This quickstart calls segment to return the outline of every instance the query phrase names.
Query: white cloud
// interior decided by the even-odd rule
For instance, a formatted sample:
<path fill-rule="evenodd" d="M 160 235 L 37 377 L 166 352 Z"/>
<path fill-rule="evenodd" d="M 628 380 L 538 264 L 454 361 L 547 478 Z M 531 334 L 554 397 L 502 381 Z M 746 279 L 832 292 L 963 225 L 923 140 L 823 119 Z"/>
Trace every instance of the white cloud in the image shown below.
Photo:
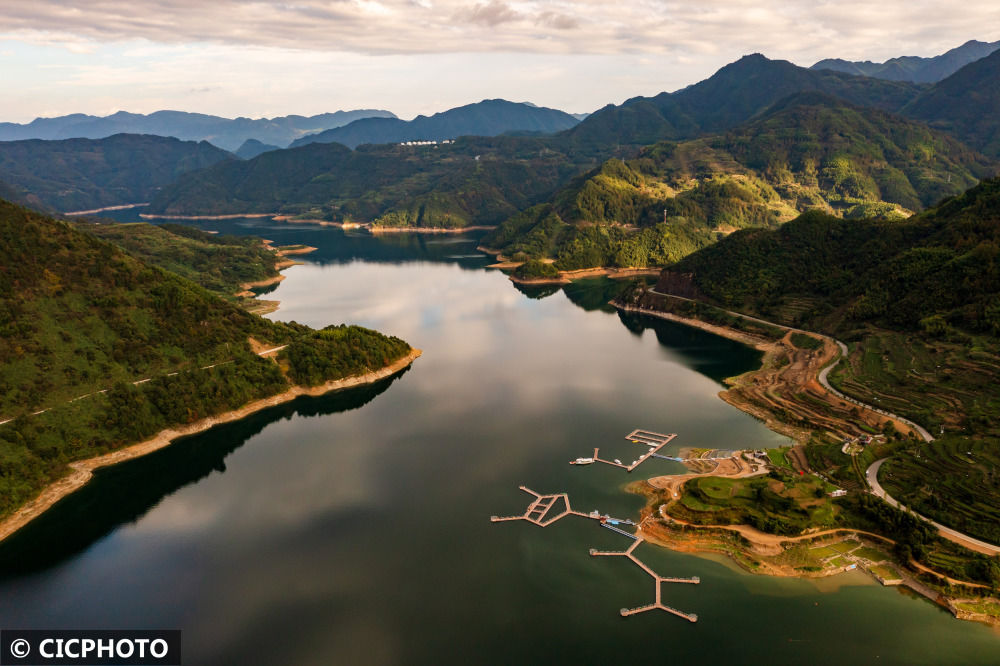
<path fill-rule="evenodd" d="M 142 113 L 169 107 L 231 116 L 321 112 L 345 108 L 388 108 L 406 118 L 492 97 L 530 101 L 575 112 L 588 111 L 638 95 L 650 95 L 692 84 L 746 53 L 759 52 L 807 66 L 824 57 L 882 60 L 899 55 L 935 55 L 971 39 L 1000 40 L 1000 2 L 973 0 L 960 5 L 943 1 L 801 0 L 777 3 L 754 0 L 632 0 L 626 4 L 592 0 L 212 0 L 126 0 L 34 0 L 27 2 L 0 0 L 0 78 L 6 85 L 3 120 L 27 121 L 38 115 L 125 109 Z"/>
<path fill-rule="evenodd" d="M 962 3 L 922 0 L 891 0 L 880 3 L 856 0 L 767 3 L 748 0 L 704 0 L 698 3 L 644 0 L 615 4 L 600 0 L 478 0 L 472 3 L 458 0 L 298 0 L 294 2 L 239 0 L 161 0 L 154 5 L 130 0 L 80 0 L 69 7 L 64 0 L 34 0 L 29 3 L 7 2 L 0 4 L 0 23 L 5 33 L 39 40 L 39 32 L 67 46 L 80 40 L 109 41 L 144 39 L 160 43 L 208 42 L 371 54 L 504 51 L 509 52 L 596 54 L 699 52 L 711 53 L 739 48 L 798 54 L 834 53 L 878 58 L 898 55 L 904 46 L 917 55 L 934 53 L 972 38 L 996 38 L 1000 33 L 1000 5 L 993 0 L 974 0 Z M 982 34 L 985 26 L 992 26 L 992 35 Z"/>

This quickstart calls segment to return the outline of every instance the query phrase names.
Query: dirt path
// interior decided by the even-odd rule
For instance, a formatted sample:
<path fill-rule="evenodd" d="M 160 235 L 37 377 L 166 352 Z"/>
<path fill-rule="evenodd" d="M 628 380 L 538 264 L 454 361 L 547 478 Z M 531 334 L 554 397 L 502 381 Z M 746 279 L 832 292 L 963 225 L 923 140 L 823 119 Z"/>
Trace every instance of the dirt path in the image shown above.
<path fill-rule="evenodd" d="M 377 371 L 332 381 L 316 387 L 294 386 L 282 393 L 250 403 L 239 409 L 203 419 L 181 427 L 165 429 L 148 440 L 95 457 L 70 463 L 70 474 L 50 484 L 36 497 L 0 522 L 0 542 L 54 505 L 58 501 L 85 485 L 92 478 L 94 470 L 143 456 L 168 446 L 176 439 L 205 431 L 217 425 L 242 419 L 254 413 L 295 399 L 301 396 L 319 396 L 329 392 L 341 390 L 375 382 L 398 373 L 413 363 L 422 354 L 421 350 L 413 349 L 408 355 Z"/>

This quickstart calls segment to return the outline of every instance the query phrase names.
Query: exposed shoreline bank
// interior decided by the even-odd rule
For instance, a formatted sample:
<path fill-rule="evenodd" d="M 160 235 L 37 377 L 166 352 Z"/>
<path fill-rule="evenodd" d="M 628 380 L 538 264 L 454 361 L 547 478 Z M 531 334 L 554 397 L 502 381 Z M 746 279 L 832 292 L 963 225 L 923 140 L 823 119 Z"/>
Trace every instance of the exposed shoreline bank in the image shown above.
<path fill-rule="evenodd" d="M 41 493 L 0 522 L 0 542 L 42 514 L 58 502 L 88 483 L 93 476 L 95 470 L 144 456 L 166 447 L 180 438 L 200 433 L 222 424 L 240 420 L 262 410 L 282 404 L 303 396 L 317 397 L 328 393 L 373 383 L 392 376 L 410 366 L 423 352 L 418 349 L 411 349 L 410 353 L 386 367 L 367 373 L 331 381 L 315 387 L 293 386 L 281 393 L 254 401 L 238 409 L 205 418 L 183 426 L 164 429 L 151 438 L 98 456 L 70 463 L 70 473 L 47 486 Z"/>
<path fill-rule="evenodd" d="M 62 213 L 65 216 L 82 216 L 91 215 L 103 212 L 125 210 L 141 207 L 149 206 L 148 202 L 144 203 L 124 204 L 123 205 L 109 206 L 90 210 L 66 212 Z"/>

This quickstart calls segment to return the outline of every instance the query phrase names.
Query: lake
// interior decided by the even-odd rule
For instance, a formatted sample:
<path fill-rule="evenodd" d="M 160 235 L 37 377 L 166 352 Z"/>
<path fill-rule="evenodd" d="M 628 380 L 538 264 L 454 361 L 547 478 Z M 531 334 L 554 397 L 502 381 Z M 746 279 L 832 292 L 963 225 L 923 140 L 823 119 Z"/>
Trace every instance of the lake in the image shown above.
<path fill-rule="evenodd" d="M 621 316 L 604 305 L 618 286 L 606 278 L 555 288 L 517 289 L 476 250 L 476 238 L 450 235 L 370 235 L 313 226 L 240 220 L 200 223 L 200 228 L 260 235 L 282 244 L 305 243 L 319 247 L 266 296 L 282 303 L 270 317 L 319 327 L 348 321 L 399 336 L 425 352 L 407 372 L 374 386 L 291 403 L 186 439 L 152 455 L 109 469 L 0 547 L 0 624 L 7 628 L 175 628 L 183 630 L 184 664 L 688 663 L 772 664 L 777 663 L 987 664 L 1000 662 L 1000 637 L 993 629 L 960 621 L 929 603 L 854 573 L 816 582 L 753 576 L 720 559 L 676 553 L 644 543 L 637 553 L 661 576 L 701 577 L 701 585 L 664 585 L 664 603 L 699 616 L 696 625 L 660 611 L 622 618 L 618 610 L 652 601 L 652 580 L 624 558 L 591 558 L 589 548 L 622 550 L 631 542 L 582 518 L 569 517 L 543 529 L 524 522 L 490 523 L 489 516 L 520 514 L 531 500 L 518 485 L 546 493 L 567 492 L 575 508 L 634 518 L 643 500 L 622 490 L 631 479 L 683 470 L 676 462 L 651 459 L 631 475 L 607 466 L 570 467 L 568 461 L 594 452 L 629 461 L 644 451 L 623 437 L 637 427 L 679 435 L 663 453 L 689 446 L 729 449 L 779 446 L 787 441 L 718 398 L 723 378 L 757 367 L 758 352 L 697 330 L 655 319 Z"/>

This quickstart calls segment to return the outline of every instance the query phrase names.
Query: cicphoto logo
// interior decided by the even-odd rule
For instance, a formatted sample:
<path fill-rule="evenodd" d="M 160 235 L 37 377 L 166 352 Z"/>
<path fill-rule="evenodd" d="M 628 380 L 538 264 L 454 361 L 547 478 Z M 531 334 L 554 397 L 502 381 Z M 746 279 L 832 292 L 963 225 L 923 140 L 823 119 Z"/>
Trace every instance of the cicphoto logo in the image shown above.
<path fill-rule="evenodd" d="M 181 632 L 176 630 L 145 630 L 98 631 L 90 630 L 73 631 L 65 630 L 52 631 L 38 630 L 2 630 L 0 634 L 0 663 L 44 666 L 51 665 L 151 665 L 173 666 L 181 664 Z"/>

